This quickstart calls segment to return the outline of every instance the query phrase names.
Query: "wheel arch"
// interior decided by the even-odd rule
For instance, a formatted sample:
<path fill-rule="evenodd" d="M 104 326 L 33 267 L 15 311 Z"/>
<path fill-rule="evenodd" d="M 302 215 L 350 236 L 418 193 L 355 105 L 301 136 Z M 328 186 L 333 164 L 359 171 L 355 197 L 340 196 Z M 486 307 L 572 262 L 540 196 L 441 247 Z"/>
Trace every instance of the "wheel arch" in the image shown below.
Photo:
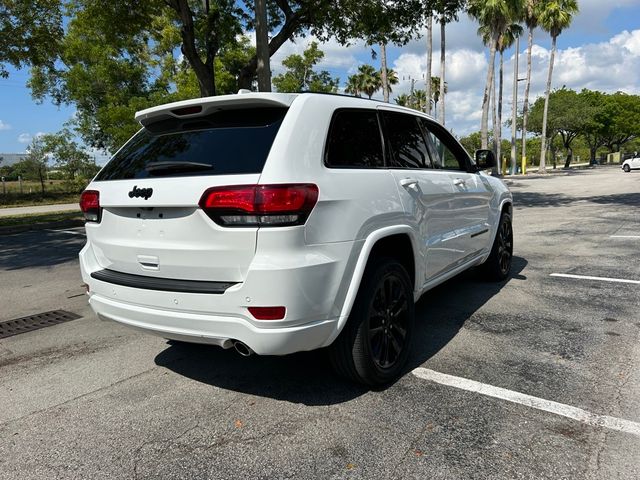
<path fill-rule="evenodd" d="M 373 232 L 367 237 L 359 254 L 343 304 L 338 322 L 334 333 L 327 343 L 332 343 L 342 330 L 350 314 L 367 267 L 371 259 L 377 256 L 387 256 L 398 259 L 407 269 L 412 282 L 412 287 L 415 293 L 417 284 L 419 284 L 418 277 L 422 272 L 416 259 L 419 255 L 419 245 L 411 227 L 407 225 L 399 225 L 382 228 Z"/>

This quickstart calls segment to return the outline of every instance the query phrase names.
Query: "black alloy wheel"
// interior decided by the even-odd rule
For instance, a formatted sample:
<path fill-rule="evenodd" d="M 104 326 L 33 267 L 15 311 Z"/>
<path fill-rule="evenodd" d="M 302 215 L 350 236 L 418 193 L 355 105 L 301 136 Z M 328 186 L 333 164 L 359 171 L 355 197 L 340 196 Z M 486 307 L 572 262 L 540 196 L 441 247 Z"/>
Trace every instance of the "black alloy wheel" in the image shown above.
<path fill-rule="evenodd" d="M 398 360 L 406 345 L 408 314 L 408 301 L 400 279 L 391 273 L 381 280 L 374 295 L 369 312 L 368 325 L 368 337 L 370 349 L 374 363 L 381 369 L 391 369 Z"/>
<path fill-rule="evenodd" d="M 356 299 L 346 324 L 338 337 L 328 349 L 330 361 L 337 373 L 344 377 L 359 383 L 370 385 L 385 385 L 398 378 L 401 374 L 410 354 L 415 312 L 412 283 L 405 267 L 393 258 L 380 257 L 371 259 L 365 270 Z"/>
<path fill-rule="evenodd" d="M 493 245 L 489 256 L 485 262 L 480 267 L 487 280 L 492 281 L 503 281 L 508 277 L 511 269 L 513 253 L 513 232 L 512 228 L 511 215 L 504 211 L 501 216 Z"/>

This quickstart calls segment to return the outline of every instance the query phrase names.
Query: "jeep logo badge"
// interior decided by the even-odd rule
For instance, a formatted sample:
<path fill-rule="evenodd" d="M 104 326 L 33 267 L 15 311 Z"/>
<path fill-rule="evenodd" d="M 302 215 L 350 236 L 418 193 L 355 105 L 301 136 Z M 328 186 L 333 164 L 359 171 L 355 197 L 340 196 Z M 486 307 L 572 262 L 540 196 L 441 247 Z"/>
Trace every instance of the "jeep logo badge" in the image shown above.
<path fill-rule="evenodd" d="M 142 197 L 146 200 L 151 197 L 153 193 L 153 189 L 151 188 L 137 188 L 137 186 L 134 186 L 133 188 L 128 194 L 130 198 L 134 198 L 134 197 L 138 198 Z"/>

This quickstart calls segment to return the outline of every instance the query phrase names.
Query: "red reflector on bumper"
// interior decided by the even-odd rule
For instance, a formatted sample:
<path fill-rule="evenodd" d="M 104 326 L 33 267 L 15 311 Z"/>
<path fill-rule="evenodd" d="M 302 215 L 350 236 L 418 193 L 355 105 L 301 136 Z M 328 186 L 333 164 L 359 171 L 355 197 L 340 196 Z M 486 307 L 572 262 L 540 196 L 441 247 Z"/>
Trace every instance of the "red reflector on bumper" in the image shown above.
<path fill-rule="evenodd" d="M 277 307 L 248 307 L 249 311 L 254 318 L 258 320 L 279 320 L 284 318 L 287 309 L 283 306 L 279 306 Z"/>

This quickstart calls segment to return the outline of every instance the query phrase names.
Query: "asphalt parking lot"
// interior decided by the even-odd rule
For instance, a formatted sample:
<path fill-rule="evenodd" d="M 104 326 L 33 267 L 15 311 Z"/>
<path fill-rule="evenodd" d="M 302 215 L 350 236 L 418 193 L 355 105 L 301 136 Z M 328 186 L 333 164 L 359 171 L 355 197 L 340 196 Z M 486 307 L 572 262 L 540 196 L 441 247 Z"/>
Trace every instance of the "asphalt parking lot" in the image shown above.
<path fill-rule="evenodd" d="M 511 279 L 501 284 L 484 283 L 471 271 L 427 293 L 418 303 L 417 339 L 405 376 L 384 390 L 368 390 L 336 378 L 321 351 L 282 357 L 245 357 L 213 347 L 176 345 L 94 318 L 85 301 L 76 256 L 84 241 L 82 229 L 36 231 L 0 237 L 0 322 L 60 308 L 81 315 L 79 319 L 0 340 L 0 479 L 60 478 L 235 478 L 606 479 L 640 479 L 640 194 L 640 173 L 625 174 L 615 167 L 509 181 L 514 195 L 515 258 Z"/>

